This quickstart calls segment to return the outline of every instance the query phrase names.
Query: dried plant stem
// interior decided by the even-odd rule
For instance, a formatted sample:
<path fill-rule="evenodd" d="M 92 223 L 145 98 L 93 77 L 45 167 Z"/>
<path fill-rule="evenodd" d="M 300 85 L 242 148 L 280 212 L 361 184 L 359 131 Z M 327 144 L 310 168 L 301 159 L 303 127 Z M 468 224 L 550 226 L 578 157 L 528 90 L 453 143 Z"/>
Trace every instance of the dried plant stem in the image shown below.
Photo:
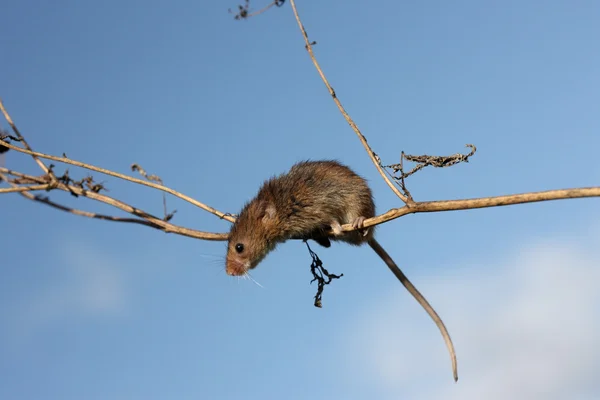
<path fill-rule="evenodd" d="M 276 5 L 276 1 L 271 2 L 271 3 L 259 10 L 248 14 L 246 18 L 252 17 L 256 16 L 265 12 L 272 7 Z"/>
<path fill-rule="evenodd" d="M 26 192 L 35 191 L 46 190 L 49 186 L 49 184 L 45 184 L 41 185 L 19 186 L 16 185 L 12 187 L 8 188 L 0 188 L 0 194 L 7 193 L 11 193 Z"/>
<path fill-rule="evenodd" d="M 3 103 L 0 98 L 0 110 L 11 127 L 17 138 L 19 138 L 26 150 L 33 152 L 32 148 L 31 148 L 14 123 L 12 119 L 5 108 Z M 44 172 L 44 173 L 48 174 L 52 177 L 51 173 L 47 166 L 35 155 L 31 154 L 35 161 Z M 5 147 L 10 147 L 9 145 Z"/>
<path fill-rule="evenodd" d="M 6 141 L 0 140 L 0 144 L 1 144 L 13 150 L 40 158 L 51 160 L 83 168 L 128 181 L 163 191 L 188 202 L 223 219 L 233 222 L 235 219 L 228 214 L 221 212 L 190 197 L 165 186 L 148 181 L 143 180 L 85 163 L 64 157 L 60 157 L 32 151 L 14 145 Z"/>
<path fill-rule="evenodd" d="M 596 197 L 600 197 L 600 187 L 588 187 L 586 188 L 580 188 L 564 189 L 536 192 L 490 197 L 456 200 L 416 202 L 409 207 L 408 206 L 392 209 L 381 215 L 368 219 L 364 220 L 364 227 L 374 226 L 403 216 L 409 214 L 476 209 L 538 202 L 568 199 Z M 355 230 L 351 224 L 341 226 L 343 231 L 350 231 Z"/>
<path fill-rule="evenodd" d="M 41 202 L 59 209 L 78 215 L 87 217 L 120 222 L 132 222 L 149 226 L 167 233 L 174 233 L 198 239 L 218 241 L 222 241 L 227 240 L 227 233 L 215 233 L 199 231 L 171 224 L 140 209 L 108 196 L 79 188 L 79 187 L 58 182 L 40 184 L 40 190 L 52 190 L 56 189 L 60 190 L 105 203 L 138 217 L 139 219 L 122 218 L 93 213 L 70 208 L 51 201 L 46 198 L 35 196 L 28 191 L 21 191 L 20 194 L 31 200 Z M 20 173 L 14 173 L 4 168 L 0 168 L 0 178 L 8 183 L 14 188 L 20 187 L 11 182 L 8 175 L 12 175 L 19 176 L 33 182 L 36 181 L 42 183 L 45 178 L 32 176 Z"/>
<path fill-rule="evenodd" d="M 305 41 L 306 48 L 312 61 L 320 76 L 327 88 L 332 98 L 339 110 L 358 137 L 370 158 L 385 181 L 392 191 L 407 205 L 412 206 L 412 200 L 400 192 L 396 185 L 391 181 L 382 167 L 378 158 L 369 145 L 366 139 L 353 120 L 346 111 L 337 97 L 334 90 L 325 76 L 313 52 L 312 44 L 309 40 L 305 29 L 298 14 L 294 0 L 290 0 L 291 5 L 297 22 Z"/>

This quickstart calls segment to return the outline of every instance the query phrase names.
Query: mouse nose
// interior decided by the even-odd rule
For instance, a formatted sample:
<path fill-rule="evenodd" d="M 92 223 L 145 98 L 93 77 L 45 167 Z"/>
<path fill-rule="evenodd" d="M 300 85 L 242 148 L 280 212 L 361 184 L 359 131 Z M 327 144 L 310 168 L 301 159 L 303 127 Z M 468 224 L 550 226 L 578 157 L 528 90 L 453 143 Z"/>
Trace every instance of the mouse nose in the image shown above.
<path fill-rule="evenodd" d="M 240 276 L 245 274 L 245 270 L 242 264 L 237 262 L 234 261 L 236 260 L 227 260 L 226 262 L 226 266 L 225 270 L 227 275 L 232 276 Z"/>

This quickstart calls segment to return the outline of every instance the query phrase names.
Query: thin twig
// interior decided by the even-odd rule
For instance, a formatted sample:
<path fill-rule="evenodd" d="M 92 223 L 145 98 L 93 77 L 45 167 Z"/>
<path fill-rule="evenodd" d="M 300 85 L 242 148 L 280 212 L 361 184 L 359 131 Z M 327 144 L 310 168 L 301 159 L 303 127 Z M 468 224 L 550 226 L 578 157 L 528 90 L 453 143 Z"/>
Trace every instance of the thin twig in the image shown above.
<path fill-rule="evenodd" d="M 263 8 L 257 11 L 251 13 L 249 12 L 250 6 L 250 0 L 245 0 L 245 5 L 238 5 L 238 13 L 234 17 L 234 19 L 239 20 L 243 20 L 263 13 L 272 7 L 275 6 L 281 7 L 284 4 L 285 0 L 275 0 Z M 231 9 L 229 9 L 229 13 L 233 13 Z"/>
<path fill-rule="evenodd" d="M 64 157 L 60 157 L 32 151 L 24 149 L 2 140 L 0 140 L 0 144 L 22 153 L 27 154 L 41 158 L 55 161 L 76 166 L 128 181 L 163 191 L 188 202 L 202 209 L 230 222 L 234 222 L 236 220 L 229 214 L 223 213 L 188 196 L 174 190 L 168 187 L 122 174 Z"/>
<path fill-rule="evenodd" d="M 13 190 L 16 192 L 21 192 L 20 194 L 27 199 L 44 204 L 75 215 L 98 219 L 114 221 L 115 222 L 124 222 L 140 224 L 162 230 L 161 228 L 149 221 L 136 218 L 126 218 L 110 216 L 102 214 L 94 213 L 68 207 L 52 201 L 46 197 L 32 195 L 29 191 L 25 192 L 17 190 Z M 0 172 L 0 177 L 13 186 L 9 189 L 33 188 L 33 186 L 25 187 L 14 184 L 7 176 Z M 46 184 L 44 185 L 37 185 L 45 190 L 51 185 Z M 9 193 L 10 191 L 4 191 L 0 190 L 0 192 Z M 26 178 L 26 174 L 19 174 Z M 28 176 L 27 179 L 31 179 Z"/>
<path fill-rule="evenodd" d="M 83 189 L 77 186 L 65 184 L 61 182 L 52 183 L 52 189 L 57 189 L 105 203 L 149 222 L 149 224 L 143 224 L 160 230 L 167 233 L 175 233 L 181 235 L 198 239 L 217 241 L 222 241 L 227 240 L 228 234 L 224 233 L 219 233 L 205 232 L 174 225 L 140 209 L 108 196 L 88 190 Z M 131 222 L 117 217 L 105 216 L 102 215 L 97 217 L 98 214 L 77 210 L 74 214 L 88 217 L 121 222 Z M 42 202 L 51 205 L 57 204 L 39 196 L 35 196 L 27 191 L 19 193 L 31 200 Z M 0 168 L 0 177 L 14 187 L 18 185 L 11 182 L 7 175 L 9 175 L 7 168 Z M 22 177 L 31 181 L 44 182 L 46 176 L 38 177 L 17 173 Z M 58 205 L 58 208 L 71 212 L 69 207 Z M 44 186 L 48 187 L 51 185 L 47 184 Z M 16 175 L 14 172 L 9 174 Z"/>
<path fill-rule="evenodd" d="M 436 201 L 416 202 L 410 205 L 392 209 L 383 214 L 364 220 L 364 228 L 381 224 L 388 221 L 410 214 L 435 212 L 452 211 L 485 208 L 529 203 L 538 202 L 579 198 L 600 197 L 600 187 L 588 187 L 586 188 L 578 188 L 554 190 L 490 197 L 454 200 Z M 342 230 L 347 232 L 356 230 L 351 223 L 342 226 Z"/>
<path fill-rule="evenodd" d="M 16 186 L 9 188 L 0 188 L 0 194 L 8 193 L 37 191 L 44 190 L 48 189 L 49 185 L 50 184 L 40 184 L 42 185 L 22 186 Z"/>
<path fill-rule="evenodd" d="M 8 123 L 11 127 L 13 131 L 20 141 L 28 151 L 33 152 L 32 148 L 21 134 L 9 114 L 5 108 L 3 103 L 0 98 L 0 110 L 3 114 Z M 48 174 L 53 180 L 55 179 L 53 175 L 47 166 L 34 154 L 30 154 L 45 174 Z M 4 146 L 10 148 L 10 146 Z"/>
<path fill-rule="evenodd" d="M 154 174 L 149 175 L 139 164 L 135 163 L 131 165 L 132 171 L 136 171 L 146 179 L 149 181 L 156 182 L 161 185 L 165 184 L 159 176 Z M 175 210 L 169 213 L 168 211 L 166 195 L 163 191 L 162 195 L 163 205 L 163 209 L 164 215 L 163 220 L 168 221 L 173 217 L 177 210 Z"/>
<path fill-rule="evenodd" d="M 305 41 L 305 46 L 314 65 L 327 88 L 333 100 L 351 128 L 352 128 L 358 137 L 370 158 L 387 184 L 396 195 L 407 205 L 412 206 L 412 200 L 400 192 L 400 191 L 388 177 L 381 165 L 381 163 L 377 156 L 368 144 L 366 139 L 340 102 L 334 90 L 325 76 L 313 53 L 312 44 L 309 40 L 305 29 L 298 14 L 294 0 L 290 0 L 291 5 L 297 22 Z"/>
<path fill-rule="evenodd" d="M 29 199 L 75 215 L 96 219 L 118 222 L 138 224 L 143 225 L 160 230 L 164 230 L 161 227 L 149 221 L 142 219 L 111 216 L 103 214 L 95 213 L 77 209 L 71 208 L 55 202 L 46 197 L 39 196 L 29 197 Z"/>
<path fill-rule="evenodd" d="M 281 0 L 275 0 L 263 8 L 257 11 L 247 14 L 246 18 L 253 17 L 263 13 L 272 7 L 276 5 L 279 7 L 280 5 L 279 6 L 280 2 L 282 4 Z"/>

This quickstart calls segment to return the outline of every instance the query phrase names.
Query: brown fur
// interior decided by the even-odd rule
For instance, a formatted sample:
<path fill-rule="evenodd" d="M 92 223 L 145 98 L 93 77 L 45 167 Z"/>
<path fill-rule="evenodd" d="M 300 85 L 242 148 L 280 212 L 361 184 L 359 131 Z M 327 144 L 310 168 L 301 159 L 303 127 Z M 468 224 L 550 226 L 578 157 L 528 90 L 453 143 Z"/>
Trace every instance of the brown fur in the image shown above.
<path fill-rule="evenodd" d="M 352 224 L 361 218 L 369 218 L 375 215 L 375 208 L 371 191 L 364 179 L 359 176 L 346 166 L 336 161 L 304 161 L 293 166 L 288 173 L 271 178 L 265 182 L 254 199 L 245 205 L 230 231 L 226 267 L 227 273 L 231 275 L 243 275 L 247 270 L 255 267 L 277 244 L 293 238 L 302 239 L 312 239 L 329 248 L 329 240 L 340 240 L 357 246 L 369 240 L 373 234 L 372 228 L 364 232 L 355 231 L 332 236 L 327 235 L 334 225 Z M 241 244 L 245 247 L 243 253 L 238 253 L 235 249 L 236 244 Z"/>
<path fill-rule="evenodd" d="M 330 240 L 340 240 L 355 245 L 360 245 L 366 242 L 382 259 L 398 279 L 422 306 L 437 325 L 445 341 L 451 357 L 454 380 L 458 380 L 456 356 L 450 336 L 442 320 L 425 298 L 408 279 L 392 259 L 373 237 L 373 228 L 361 231 L 343 232 L 339 231 L 339 225 L 352 224 L 358 227 L 362 227 L 362 219 L 373 217 L 376 213 L 371 191 L 365 180 L 345 166 L 335 161 L 305 161 L 294 165 L 288 173 L 272 178 L 264 183 L 255 198 L 245 205 L 230 231 L 226 261 L 226 274 L 237 276 L 243 275 L 256 266 L 277 244 L 293 238 L 302 239 L 312 239 L 326 247 L 330 247 Z M 243 252 L 236 251 L 237 245 L 243 245 Z M 330 230 L 334 230 L 335 236 L 328 235 Z"/>

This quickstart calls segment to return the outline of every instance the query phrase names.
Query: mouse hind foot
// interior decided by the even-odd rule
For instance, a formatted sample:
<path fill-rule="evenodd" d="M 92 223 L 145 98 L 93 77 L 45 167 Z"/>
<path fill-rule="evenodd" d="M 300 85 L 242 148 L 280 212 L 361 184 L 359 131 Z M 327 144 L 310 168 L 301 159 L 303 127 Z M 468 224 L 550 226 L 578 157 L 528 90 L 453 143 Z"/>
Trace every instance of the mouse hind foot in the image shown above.
<path fill-rule="evenodd" d="M 364 222 L 366 218 L 361 216 L 353 220 L 352 223 L 353 228 L 357 229 L 356 231 L 348 232 L 344 232 L 341 225 L 339 221 L 333 221 L 330 225 L 333 232 L 336 237 L 336 240 L 340 240 L 355 245 L 359 245 L 363 243 L 368 240 L 368 237 L 371 230 L 370 228 L 363 228 Z"/>
<path fill-rule="evenodd" d="M 364 228 L 364 221 L 367 219 L 363 216 L 360 216 L 353 221 L 352 225 L 355 230 L 356 228 L 358 232 L 362 234 L 362 236 L 367 236 L 370 230 L 369 228 Z"/>

